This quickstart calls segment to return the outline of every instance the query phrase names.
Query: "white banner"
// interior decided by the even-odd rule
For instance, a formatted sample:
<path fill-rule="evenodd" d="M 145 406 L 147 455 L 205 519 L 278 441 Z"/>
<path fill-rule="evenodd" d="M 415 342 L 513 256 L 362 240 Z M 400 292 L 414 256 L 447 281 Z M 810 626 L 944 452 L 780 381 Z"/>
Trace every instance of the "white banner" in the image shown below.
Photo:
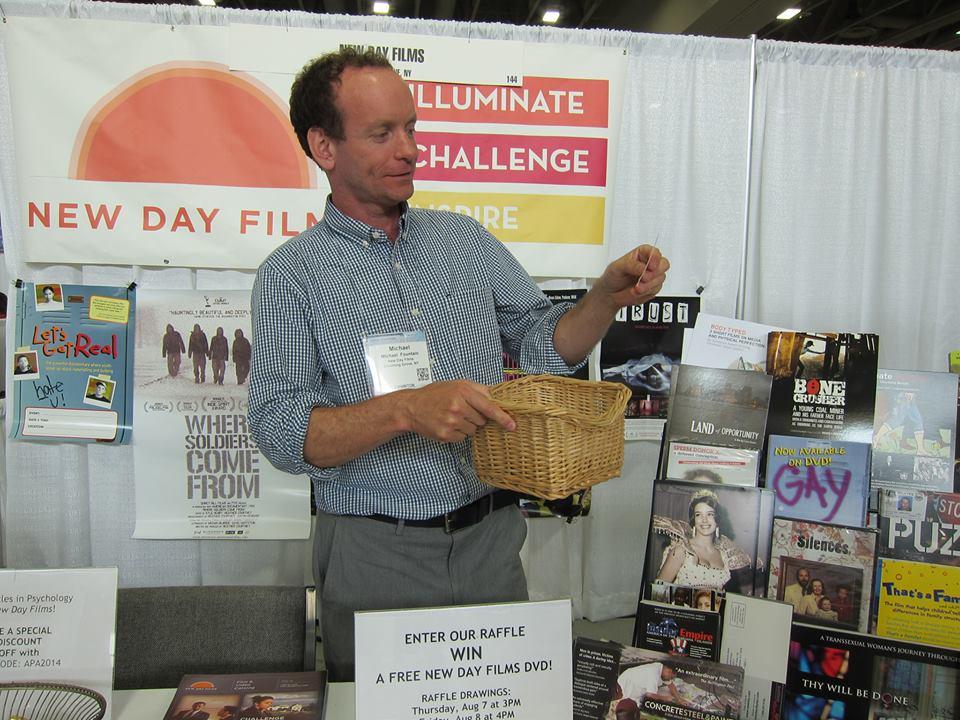
<path fill-rule="evenodd" d="M 409 85 L 418 113 L 417 189 L 411 205 L 470 214 L 506 243 L 533 276 L 597 276 L 605 265 L 625 56 L 614 48 L 258 26 L 171 26 L 162 24 L 13 17 L 0 27 L 7 51 L 25 258 L 26 262 L 142 265 L 253 269 L 274 247 L 315 223 L 321 213 L 328 188 L 325 178 L 302 151 L 288 121 L 287 99 L 294 75 L 309 57 L 346 45 L 374 49 L 391 60 Z"/>
<path fill-rule="evenodd" d="M 101 701 L 106 703 L 106 720 L 111 717 L 111 698 L 113 683 L 113 662 L 118 572 L 115 567 L 55 570 L 0 570 L 0 678 L 5 682 L 53 683 L 76 688 L 58 692 L 36 689 L 14 700 L 8 695 L 4 697 L 3 708 L 17 718 L 47 717 L 51 707 L 56 707 L 66 715 L 73 709 L 73 717 L 99 717 L 95 711 Z M 85 694 L 83 690 L 93 691 L 99 698 Z"/>
<path fill-rule="evenodd" d="M 305 476 L 293 476 L 275 469 L 259 451 L 247 427 L 247 377 L 250 361 L 250 313 L 248 292 L 138 290 L 135 366 L 134 453 L 136 481 L 136 538 L 298 539 L 310 536 L 309 479 Z"/>
<path fill-rule="evenodd" d="M 567 600 L 356 613 L 356 717 L 361 718 L 389 718 L 393 720 L 508 720 L 515 717 L 527 720 L 554 720 L 572 717 L 571 601 Z"/>

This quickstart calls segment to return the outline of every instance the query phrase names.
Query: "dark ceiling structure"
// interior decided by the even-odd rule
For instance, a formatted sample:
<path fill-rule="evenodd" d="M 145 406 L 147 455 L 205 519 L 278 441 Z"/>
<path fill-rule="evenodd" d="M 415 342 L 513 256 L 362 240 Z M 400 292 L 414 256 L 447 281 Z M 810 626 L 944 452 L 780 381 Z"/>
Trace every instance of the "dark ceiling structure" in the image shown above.
<path fill-rule="evenodd" d="M 629 31 L 745 38 L 753 34 L 762 39 L 838 44 L 952 50 L 960 49 L 960 0 L 539 0 L 391 0 L 391 16 L 412 18 L 539 25 L 544 9 L 560 10 L 559 27 L 616 29 Z M 258 10 L 295 10 L 313 13 L 367 15 L 372 13 L 372 0 L 216 0 L 219 7 Z M 800 15 L 790 20 L 776 20 L 777 15 L 790 6 L 801 8 Z M 171 0 L 168 4 L 196 5 L 196 0 Z"/>

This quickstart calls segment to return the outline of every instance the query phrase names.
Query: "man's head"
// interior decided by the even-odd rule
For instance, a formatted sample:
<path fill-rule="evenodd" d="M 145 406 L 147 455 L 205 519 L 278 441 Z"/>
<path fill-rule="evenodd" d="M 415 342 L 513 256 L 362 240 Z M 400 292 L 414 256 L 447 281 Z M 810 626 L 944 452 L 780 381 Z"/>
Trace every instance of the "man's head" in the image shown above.
<path fill-rule="evenodd" d="M 800 585 L 805 587 L 809 583 L 810 577 L 809 572 L 806 568 L 800 567 L 797 571 L 796 575 L 797 581 Z"/>
<path fill-rule="evenodd" d="M 192 708 L 193 712 L 201 709 L 205 707 L 206 703 L 202 701 L 198 701 L 198 702 L 193 703 Z"/>
<path fill-rule="evenodd" d="M 268 709 L 272 706 L 274 697 L 270 696 L 258 696 L 253 696 L 252 701 L 253 703 L 259 710 L 264 711 Z"/>
<path fill-rule="evenodd" d="M 336 95 L 341 84 L 341 78 L 346 68 L 376 68 L 394 70 L 386 58 L 372 51 L 360 52 L 351 48 L 345 48 L 337 52 L 328 53 L 308 63 L 297 76 L 291 88 L 290 107 L 290 121 L 306 156 L 313 158 L 306 135 L 313 128 L 320 128 L 329 138 L 344 140 L 343 116 L 336 103 Z"/>
<path fill-rule="evenodd" d="M 848 597 L 849 593 L 849 589 L 845 586 L 842 585 L 837 588 L 837 592 L 839 599 L 844 600 Z"/>
<path fill-rule="evenodd" d="M 673 666 L 667 664 L 663 664 L 661 671 L 661 680 L 667 683 L 671 682 L 676 676 L 676 672 Z"/>
<path fill-rule="evenodd" d="M 291 121 L 305 151 L 327 175 L 334 202 L 341 211 L 361 221 L 370 222 L 371 218 L 394 215 L 399 204 L 413 195 L 413 177 L 418 151 L 414 138 L 416 111 L 410 91 L 386 60 L 376 54 L 341 51 L 316 59 L 298 75 L 291 92 Z"/>
<path fill-rule="evenodd" d="M 22 355 L 17 358 L 16 362 L 17 364 L 17 369 L 22 372 L 26 372 L 30 370 L 30 365 L 29 360 L 26 355 Z"/>
<path fill-rule="evenodd" d="M 105 396 L 107 386 L 105 382 L 99 381 L 95 385 L 95 393 L 96 397 L 101 398 Z"/>

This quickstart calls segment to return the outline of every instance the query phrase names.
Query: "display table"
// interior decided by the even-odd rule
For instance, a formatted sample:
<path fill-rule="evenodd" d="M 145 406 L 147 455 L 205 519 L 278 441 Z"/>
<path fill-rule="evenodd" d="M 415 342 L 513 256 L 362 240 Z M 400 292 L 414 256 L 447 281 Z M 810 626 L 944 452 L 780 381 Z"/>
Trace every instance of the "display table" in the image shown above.
<path fill-rule="evenodd" d="M 162 689 L 124 690 L 113 692 L 112 720 L 162 720 L 175 694 L 175 689 L 170 688 Z M 355 699 L 353 683 L 332 683 L 327 686 L 328 698 L 325 718 L 329 720 L 355 720 Z"/>

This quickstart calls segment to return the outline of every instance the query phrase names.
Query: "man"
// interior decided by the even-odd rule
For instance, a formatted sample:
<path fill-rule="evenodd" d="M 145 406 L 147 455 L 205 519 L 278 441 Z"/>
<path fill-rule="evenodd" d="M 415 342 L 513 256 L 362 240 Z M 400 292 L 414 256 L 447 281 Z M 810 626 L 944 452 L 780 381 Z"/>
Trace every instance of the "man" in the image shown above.
<path fill-rule="evenodd" d="M 229 358 L 229 350 L 227 338 L 225 337 L 223 327 L 218 327 L 215 335 L 210 342 L 210 355 L 213 372 L 213 383 L 223 385 L 226 363 Z"/>
<path fill-rule="evenodd" d="M 29 374 L 35 373 L 37 371 L 31 366 L 29 355 L 22 355 L 16 356 L 16 361 L 14 371 L 14 375 Z"/>
<path fill-rule="evenodd" d="M 186 350 L 182 337 L 179 332 L 176 331 L 171 324 L 167 324 L 166 328 L 166 332 L 162 340 L 162 357 L 166 357 L 168 373 L 170 377 L 175 377 L 179 374 L 179 370 L 181 365 L 181 356 Z"/>
<path fill-rule="evenodd" d="M 837 620 L 842 623 L 849 624 L 854 622 L 854 611 L 853 600 L 851 596 L 849 587 L 844 585 L 837 586 L 837 597 L 832 601 L 833 609 L 837 614 Z"/>
<path fill-rule="evenodd" d="M 174 715 L 174 720 L 207 720 L 210 714 L 203 710 L 206 705 L 206 703 L 202 701 L 198 701 L 193 703 L 191 710 L 185 710 Z"/>
<path fill-rule="evenodd" d="M 188 354 L 192 361 L 195 383 L 205 383 L 205 375 L 206 361 L 209 354 L 209 346 L 207 337 L 198 324 L 195 324 L 188 340 Z"/>
<path fill-rule="evenodd" d="M 688 704 L 679 694 L 673 682 L 676 676 L 676 672 L 672 666 L 659 662 L 653 662 L 629 668 L 621 673 L 618 679 L 618 684 L 621 689 L 624 700 L 632 700 L 642 712 L 644 699 L 656 700 L 678 704 Z M 665 692 L 660 692 L 662 685 Z"/>
<path fill-rule="evenodd" d="M 298 75 L 291 92 L 291 119 L 303 149 L 327 175 L 331 190 L 322 222 L 277 249 L 259 269 L 252 299 L 254 328 L 249 417 L 256 443 L 278 469 L 312 476 L 317 500 L 315 571 L 320 594 L 324 655 L 331 680 L 353 679 L 353 614 L 355 610 L 526 600 L 526 584 L 519 555 L 527 529 L 512 496 L 481 484 L 472 468 L 468 439 L 489 420 L 511 431 L 515 422 L 491 400 L 487 386 L 502 380 L 504 349 L 528 372 L 571 373 L 599 341 L 620 307 L 645 302 L 660 290 L 670 262 L 646 245 L 615 261 L 576 306 L 552 305 L 501 243 L 474 221 L 461 215 L 408 208 L 418 150 L 415 140 L 416 113 L 409 89 L 383 57 L 344 50 L 313 61 Z M 390 348 L 407 353 L 404 364 L 391 360 Z"/>
<path fill-rule="evenodd" d="M 796 573 L 796 582 L 785 587 L 783 597 L 783 601 L 793 604 L 795 613 L 800 613 L 803 602 L 803 598 L 807 591 L 810 579 L 809 571 L 804 567 L 800 567 Z"/>
<path fill-rule="evenodd" d="M 251 705 L 241 710 L 238 717 L 242 719 L 247 718 L 261 718 L 270 717 L 270 709 L 273 703 L 274 697 L 265 695 L 256 695 L 251 698 Z"/>
<path fill-rule="evenodd" d="M 105 382 L 101 381 L 96 381 L 93 390 L 87 393 L 86 398 L 89 399 L 104 403 L 109 403 L 109 398 L 107 395 L 107 386 Z"/>
<path fill-rule="evenodd" d="M 235 330 L 235 339 L 232 345 L 231 352 L 235 366 L 238 385 L 243 385 L 249 373 L 251 357 L 251 346 L 248 340 L 244 337 L 242 329 L 239 328 Z"/>

